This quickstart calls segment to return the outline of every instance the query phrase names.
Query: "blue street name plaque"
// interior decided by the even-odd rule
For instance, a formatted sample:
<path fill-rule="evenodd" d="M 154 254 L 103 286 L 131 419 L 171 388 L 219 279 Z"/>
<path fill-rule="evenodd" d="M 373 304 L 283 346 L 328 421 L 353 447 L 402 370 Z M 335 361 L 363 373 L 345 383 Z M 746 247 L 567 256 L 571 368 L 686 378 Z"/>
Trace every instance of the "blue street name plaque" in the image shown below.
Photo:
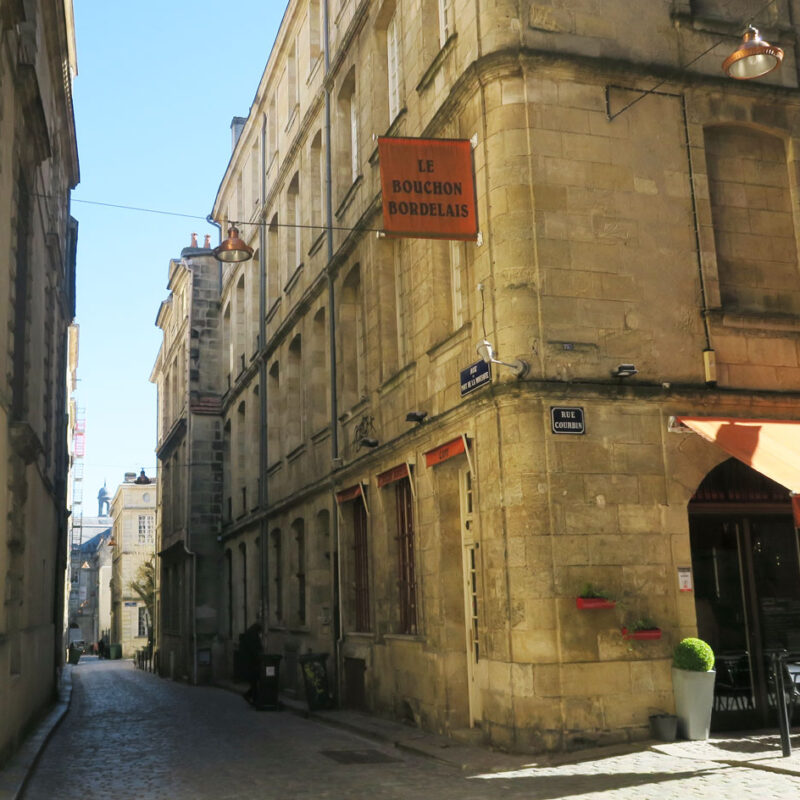
<path fill-rule="evenodd" d="M 491 382 L 491 375 L 490 364 L 481 360 L 460 371 L 460 389 L 462 397 L 486 384 Z"/>
<path fill-rule="evenodd" d="M 581 407 L 551 407 L 550 411 L 551 415 L 551 429 L 554 434 L 575 434 L 579 435 L 585 433 L 584 409 Z"/>

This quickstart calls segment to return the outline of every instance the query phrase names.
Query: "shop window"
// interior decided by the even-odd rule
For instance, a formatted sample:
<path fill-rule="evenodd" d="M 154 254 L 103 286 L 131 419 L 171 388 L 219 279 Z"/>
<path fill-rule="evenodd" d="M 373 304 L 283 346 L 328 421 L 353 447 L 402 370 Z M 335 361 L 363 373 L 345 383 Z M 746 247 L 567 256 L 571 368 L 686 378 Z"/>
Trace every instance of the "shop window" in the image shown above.
<path fill-rule="evenodd" d="M 417 634 L 417 612 L 413 508 L 410 480 L 406 477 L 396 482 L 395 489 L 396 513 L 396 538 L 398 545 L 398 554 L 399 618 L 399 633 Z"/>
<path fill-rule="evenodd" d="M 353 546 L 355 630 L 359 632 L 367 632 L 371 631 L 369 588 L 369 568 L 367 526 L 367 515 L 363 500 L 360 496 L 352 503 L 353 521 Z"/>

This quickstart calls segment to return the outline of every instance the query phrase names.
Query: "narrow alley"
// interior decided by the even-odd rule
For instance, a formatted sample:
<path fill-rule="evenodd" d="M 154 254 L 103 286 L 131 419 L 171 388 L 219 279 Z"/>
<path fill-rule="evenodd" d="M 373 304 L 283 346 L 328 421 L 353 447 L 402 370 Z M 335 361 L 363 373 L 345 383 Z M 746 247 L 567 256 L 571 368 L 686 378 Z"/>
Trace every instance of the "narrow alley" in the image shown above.
<path fill-rule="evenodd" d="M 102 661 L 88 656 L 71 670 L 73 691 L 70 710 L 46 746 L 21 795 L 26 800 L 90 798 L 192 800 L 196 798 L 367 798 L 371 800 L 425 798 L 520 798 L 588 800 L 592 798 L 652 800 L 717 796 L 787 799 L 800 796 L 800 763 L 796 758 L 763 760 L 757 748 L 770 747 L 769 756 L 779 755 L 773 736 L 765 743 L 752 738 L 734 743 L 716 741 L 586 752 L 579 756 L 531 763 L 534 757 L 514 757 L 480 748 L 456 748 L 464 764 L 422 756 L 387 741 L 376 741 L 333 725 L 285 711 L 258 713 L 234 692 L 168 681 L 134 668 L 130 661 Z M 749 748 L 758 762 L 743 761 Z"/>

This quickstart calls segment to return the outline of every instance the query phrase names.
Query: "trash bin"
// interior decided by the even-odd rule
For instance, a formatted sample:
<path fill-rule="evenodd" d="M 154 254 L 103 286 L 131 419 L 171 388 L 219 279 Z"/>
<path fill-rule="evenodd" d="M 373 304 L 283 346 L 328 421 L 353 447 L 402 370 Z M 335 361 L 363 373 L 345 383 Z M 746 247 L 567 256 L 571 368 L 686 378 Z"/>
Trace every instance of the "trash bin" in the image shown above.
<path fill-rule="evenodd" d="M 677 728 L 678 718 L 674 715 L 662 713 L 649 716 L 651 738 L 661 741 L 672 742 L 676 740 L 677 736 Z"/>
<path fill-rule="evenodd" d="M 307 703 L 310 711 L 329 708 L 333 705 L 328 686 L 327 663 L 328 653 L 309 653 L 298 656 L 303 676 Z"/>
<path fill-rule="evenodd" d="M 77 665 L 79 662 L 81 653 L 80 649 L 74 646 L 74 644 L 70 644 L 68 652 L 68 660 L 69 664 L 73 665 Z"/>
<path fill-rule="evenodd" d="M 262 654 L 259 658 L 259 669 L 253 701 L 255 708 L 259 710 L 279 710 L 279 667 L 282 656 L 275 654 Z"/>
<path fill-rule="evenodd" d="M 108 644 L 108 658 L 113 660 L 114 659 L 122 659 L 122 647 L 121 643 L 117 643 L 113 644 Z"/>

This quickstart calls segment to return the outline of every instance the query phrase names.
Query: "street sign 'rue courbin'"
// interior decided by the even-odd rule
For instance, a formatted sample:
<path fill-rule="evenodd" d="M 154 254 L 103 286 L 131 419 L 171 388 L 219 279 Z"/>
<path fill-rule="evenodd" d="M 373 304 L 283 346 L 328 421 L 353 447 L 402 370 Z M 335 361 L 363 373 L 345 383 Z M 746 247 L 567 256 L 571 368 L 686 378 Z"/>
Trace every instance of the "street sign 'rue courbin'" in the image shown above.
<path fill-rule="evenodd" d="M 551 407 L 550 411 L 551 415 L 551 429 L 554 434 L 585 434 L 584 408 L 580 407 Z"/>

